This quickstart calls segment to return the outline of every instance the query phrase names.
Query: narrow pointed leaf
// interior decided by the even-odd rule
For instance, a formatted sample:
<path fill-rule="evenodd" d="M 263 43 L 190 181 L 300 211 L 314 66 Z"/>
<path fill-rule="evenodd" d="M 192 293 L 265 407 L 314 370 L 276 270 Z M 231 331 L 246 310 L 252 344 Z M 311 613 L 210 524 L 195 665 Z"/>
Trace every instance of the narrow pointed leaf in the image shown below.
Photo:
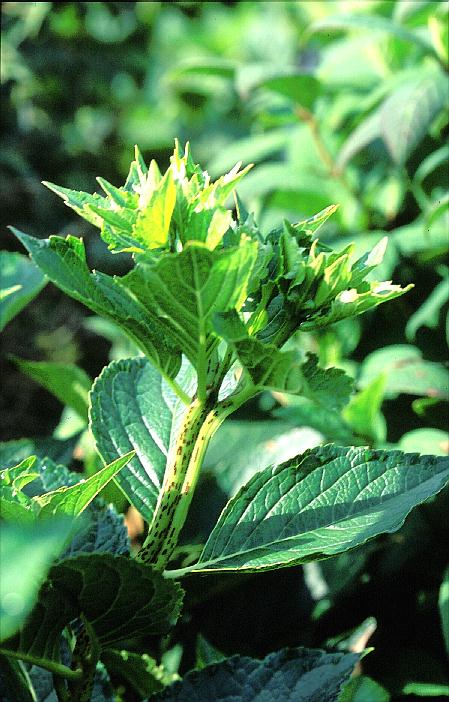
<path fill-rule="evenodd" d="M 60 662 L 60 637 L 64 627 L 82 614 L 90 625 L 100 647 L 107 647 L 129 637 L 166 633 L 175 623 L 179 615 L 182 598 L 182 591 L 178 584 L 168 582 L 158 573 L 126 557 L 107 554 L 88 554 L 65 560 L 51 568 L 46 582 L 40 591 L 37 603 L 19 634 L 3 643 L 3 652 L 32 657 L 35 663 L 48 668 L 48 662 Z M 99 573 L 101 573 L 101 587 L 99 587 Z"/>
<path fill-rule="evenodd" d="M 133 456 L 135 452 L 131 452 L 114 461 L 110 464 L 89 478 L 74 485 L 69 487 L 60 488 L 52 492 L 49 492 L 44 495 L 34 498 L 34 501 L 37 506 L 39 517 L 46 517 L 50 515 L 64 515 L 76 517 L 80 514 L 101 491 L 113 477 L 115 477 L 119 472 L 130 460 Z"/>
<path fill-rule="evenodd" d="M 248 241 L 237 248 L 210 251 L 206 246 L 198 243 L 188 245 L 181 254 L 167 255 L 154 265 L 138 266 L 122 280 L 146 306 L 150 306 L 154 314 L 163 319 L 167 330 L 176 343 L 184 352 L 197 370 L 204 370 L 215 341 L 211 335 L 212 329 L 212 318 L 215 313 L 241 307 L 245 299 L 248 280 L 257 254 L 256 244 Z"/>
<path fill-rule="evenodd" d="M 315 649 L 298 648 L 290 650 L 286 649 L 267 655 L 262 661 L 238 655 L 205 667 L 201 670 L 189 672 L 182 681 L 176 682 L 152 698 L 155 702 L 202 702 L 206 700 L 217 702 L 263 702 L 309 702 L 314 699 L 323 702 L 337 702 L 342 686 L 349 678 L 360 656 L 354 653 L 330 652 Z"/>
<path fill-rule="evenodd" d="M 24 359 L 13 357 L 14 362 L 22 372 L 45 388 L 64 404 L 72 408 L 81 418 L 87 422 L 88 394 L 92 384 L 92 380 L 83 369 L 73 364 L 50 362 L 29 361 Z"/>
<path fill-rule="evenodd" d="M 144 357 L 115 361 L 105 368 L 94 384 L 91 394 L 90 424 L 98 450 L 104 461 L 108 462 L 131 450 L 135 450 L 135 455 L 128 464 L 116 477 L 116 481 L 131 502 L 147 521 L 151 521 L 164 475 L 168 452 L 176 430 L 178 419 L 185 410 L 185 406 L 168 386 L 156 369 Z M 184 365 L 183 376 L 179 376 L 184 388 L 193 392 L 192 372 Z"/>
<path fill-rule="evenodd" d="M 226 506 L 201 555 L 198 563 L 187 570 L 192 571 L 218 571 L 235 570 L 256 571 L 292 565 L 337 554 L 353 548 L 382 533 L 396 531 L 403 523 L 410 510 L 442 489 L 449 479 L 449 459 L 390 451 L 376 451 L 363 448 L 347 448 L 328 445 L 307 451 L 300 456 L 279 466 L 267 469 L 254 476 Z"/>
<path fill-rule="evenodd" d="M 171 170 L 169 170 L 152 194 L 146 206 L 140 210 L 133 229 L 133 234 L 139 242 L 143 242 L 145 247 L 149 249 L 162 248 L 167 245 L 171 219 L 176 201 L 176 189 Z"/>

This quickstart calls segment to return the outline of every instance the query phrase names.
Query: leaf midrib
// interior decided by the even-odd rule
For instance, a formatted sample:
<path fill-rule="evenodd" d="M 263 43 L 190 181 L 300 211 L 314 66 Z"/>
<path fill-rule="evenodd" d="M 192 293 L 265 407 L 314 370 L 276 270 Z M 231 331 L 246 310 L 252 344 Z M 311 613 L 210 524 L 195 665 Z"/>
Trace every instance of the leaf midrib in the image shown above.
<path fill-rule="evenodd" d="M 350 514 L 329 523 L 324 524 L 319 527 L 306 532 L 301 532 L 294 536 L 285 537 L 256 546 L 245 549 L 247 550 L 236 551 L 233 553 L 214 558 L 203 562 L 199 561 L 195 566 L 192 566 L 192 570 L 196 570 L 196 566 L 207 566 L 211 564 L 217 563 L 234 558 L 240 554 L 247 554 L 253 551 L 263 550 L 276 544 L 296 539 L 305 534 L 312 534 L 322 529 L 327 529 L 331 526 L 336 526 L 340 523 L 348 520 L 361 518 L 362 517 L 367 516 L 366 510 L 362 510 L 355 515 Z M 390 496 L 378 505 L 378 507 L 383 507 L 388 504 L 391 500 L 396 500 L 400 495 L 396 494 Z M 423 486 L 428 480 L 416 484 L 413 488 L 413 490 Z M 240 520 L 234 524 L 234 529 L 231 535 L 235 532 L 235 528 L 241 523 Z M 254 568 L 255 566 L 239 566 L 239 569 L 250 568 Z M 439 475 L 435 474 L 427 480 L 437 479 Z M 257 527 L 263 522 L 266 517 L 266 515 L 259 521 Z M 401 523 L 402 523 L 410 511 L 409 509 L 408 511 Z M 396 466 L 388 470 L 393 470 L 397 468 Z M 228 539 L 226 546 L 229 544 L 230 539 Z M 384 476 L 386 474 L 382 474 L 379 478 Z M 257 566 L 256 567 L 261 568 L 265 566 Z M 285 524 L 283 528 L 284 530 L 286 525 Z M 445 485 L 443 484 L 440 489 Z M 340 478 L 345 476 L 339 476 Z M 337 483 L 334 483 L 332 487 Z"/>

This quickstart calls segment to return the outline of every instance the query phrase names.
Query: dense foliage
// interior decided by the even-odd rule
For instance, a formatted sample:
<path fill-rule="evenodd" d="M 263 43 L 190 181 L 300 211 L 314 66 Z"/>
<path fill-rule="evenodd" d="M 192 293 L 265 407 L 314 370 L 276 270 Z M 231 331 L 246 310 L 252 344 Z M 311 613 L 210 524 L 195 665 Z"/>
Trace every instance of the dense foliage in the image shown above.
<path fill-rule="evenodd" d="M 0 449 L 2 485 L 2 577 L 0 685 L 6 700 L 157 700 L 255 700 L 262 689 L 267 699 L 400 700 L 447 696 L 448 598 L 447 544 L 448 406 L 447 130 L 447 2 L 161 3 L 4 3 L 3 48 L 6 136 L 3 152 L 7 222 L 33 259 L 7 233 L 1 257 L 1 321 L 8 409 Z M 37 183 L 41 178 L 76 213 L 76 219 Z M 140 145 L 128 170 L 130 148 Z M 158 158 L 147 166 L 141 152 Z M 193 144 L 181 149 L 175 137 Z M 376 649 L 358 663 L 370 644 Z"/>

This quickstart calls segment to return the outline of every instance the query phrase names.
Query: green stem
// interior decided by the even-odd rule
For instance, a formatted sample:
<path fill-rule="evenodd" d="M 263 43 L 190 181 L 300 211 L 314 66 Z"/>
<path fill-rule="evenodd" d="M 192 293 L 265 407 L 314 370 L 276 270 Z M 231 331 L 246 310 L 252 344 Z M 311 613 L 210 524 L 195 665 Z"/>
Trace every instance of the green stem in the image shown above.
<path fill-rule="evenodd" d="M 97 664 L 99 660 L 100 649 L 92 626 L 82 614 L 81 617 L 83 625 L 76 638 L 76 644 L 74 649 L 72 658 L 73 662 L 82 669 L 82 679 L 69 683 L 70 698 L 72 702 L 90 702 L 91 698 Z"/>
<path fill-rule="evenodd" d="M 30 654 L 7 650 L 7 649 L 0 648 L 0 652 L 6 656 L 14 658 L 43 668 L 54 674 L 70 680 L 78 680 L 82 678 L 83 673 L 81 669 L 73 670 L 62 664 L 34 656 Z"/>
<path fill-rule="evenodd" d="M 149 563 L 157 569 L 163 570 L 168 562 L 177 544 L 180 533 L 186 519 L 207 447 L 211 438 L 224 420 L 230 414 L 248 399 L 255 394 L 255 386 L 250 386 L 219 403 L 214 402 L 215 397 L 209 397 L 207 401 L 194 400 L 186 413 L 173 454 L 169 459 L 163 485 L 150 529 L 142 548 L 136 556 L 139 561 Z"/>

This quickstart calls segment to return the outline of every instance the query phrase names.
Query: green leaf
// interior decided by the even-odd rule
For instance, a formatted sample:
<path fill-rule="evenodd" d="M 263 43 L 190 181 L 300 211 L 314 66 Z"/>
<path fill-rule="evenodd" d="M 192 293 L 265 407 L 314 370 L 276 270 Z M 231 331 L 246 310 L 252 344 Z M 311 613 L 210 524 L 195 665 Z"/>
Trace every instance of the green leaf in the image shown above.
<path fill-rule="evenodd" d="M 88 394 L 92 385 L 92 381 L 83 369 L 75 365 L 62 363 L 29 361 L 24 359 L 13 357 L 14 362 L 23 373 L 33 379 L 60 400 L 63 404 L 73 408 L 78 415 L 87 422 Z"/>
<path fill-rule="evenodd" d="M 309 32 L 329 32 L 329 30 L 348 30 L 357 29 L 390 34 L 404 41 L 417 44 L 429 53 L 433 53 L 432 46 L 417 32 L 413 32 L 388 18 L 379 15 L 369 14 L 355 13 L 330 16 L 316 22 L 310 28 Z"/>
<path fill-rule="evenodd" d="M 339 410 L 347 404 L 353 389 L 353 379 L 348 376 L 342 369 L 336 368 L 323 368 L 318 366 L 318 357 L 313 354 L 308 354 L 307 360 L 303 365 L 302 371 L 307 384 L 304 391 L 304 395 L 313 399 L 328 410 Z"/>
<path fill-rule="evenodd" d="M 5 251 L 0 251 L 0 265 L 1 275 L 0 298 L 0 331 L 37 295 L 47 282 L 45 277 L 34 264 L 21 254 Z"/>
<path fill-rule="evenodd" d="M 304 107 L 310 108 L 314 103 L 316 98 L 318 97 L 320 85 L 318 80 L 313 76 L 309 74 L 298 74 L 294 75 L 274 76 L 263 81 L 260 85 L 260 87 L 273 91 L 290 99 Z"/>
<path fill-rule="evenodd" d="M 410 284 L 404 288 L 393 284 L 389 281 L 377 282 L 365 283 L 363 289 L 359 291 L 355 288 L 347 289 L 340 293 L 332 300 L 328 309 L 320 310 L 315 315 L 311 315 L 310 319 L 302 323 L 300 327 L 300 331 L 313 331 L 346 318 L 355 316 L 363 313 L 387 301 L 392 300 L 404 294 L 414 286 Z"/>
<path fill-rule="evenodd" d="M 387 380 L 385 395 L 391 398 L 403 393 L 412 395 L 425 396 L 433 398 L 449 399 L 449 371 L 443 364 L 424 360 L 421 352 L 418 348 L 407 345 L 392 345 L 377 350 L 368 355 L 362 365 L 359 380 L 359 385 L 364 388 L 382 373 L 386 373 Z"/>
<path fill-rule="evenodd" d="M 144 246 L 149 249 L 162 248 L 167 245 L 171 219 L 176 201 L 176 190 L 171 169 L 165 175 L 151 195 L 146 205 L 140 211 L 133 230 L 133 234 L 138 241 L 144 242 Z"/>
<path fill-rule="evenodd" d="M 112 462 L 112 463 L 90 477 L 74 485 L 57 489 L 44 495 L 33 498 L 36 508 L 37 515 L 40 517 L 47 517 L 51 515 L 65 515 L 75 517 L 79 515 L 101 491 L 110 480 L 115 477 L 120 470 L 127 464 L 134 455 L 133 451 Z"/>
<path fill-rule="evenodd" d="M 344 688 L 338 702 L 389 702 L 390 698 L 390 694 L 380 685 L 372 679 L 365 675 L 358 675 L 358 676 L 351 678 Z"/>
<path fill-rule="evenodd" d="M 379 110 L 379 117 L 381 125 L 381 133 L 392 158 L 398 165 L 403 165 L 427 132 L 430 124 L 438 112 L 446 105 L 449 94 L 446 77 L 439 73 L 433 75 L 429 75 L 401 86 L 386 99 Z"/>
<path fill-rule="evenodd" d="M 408 340 L 412 341 L 415 339 L 417 331 L 424 326 L 431 329 L 436 329 L 438 326 L 442 309 L 449 299 L 449 275 L 446 266 L 444 269 L 444 279 L 437 285 L 424 302 L 412 315 L 409 319 L 406 326 L 405 333 Z"/>
<path fill-rule="evenodd" d="M 356 434 L 371 443 L 377 444 L 382 443 L 386 440 L 387 432 L 386 420 L 381 412 L 381 407 L 383 402 L 387 378 L 386 374 L 381 374 L 362 390 L 352 397 L 348 406 L 343 409 L 342 416 L 351 427 Z"/>
<path fill-rule="evenodd" d="M 1 640 L 11 637 L 23 624 L 35 602 L 40 584 L 45 577 L 54 558 L 61 552 L 72 529 L 72 520 L 57 519 L 28 525 L 0 523 L 1 587 L 2 598 L 0 610 L 0 620 Z"/>
<path fill-rule="evenodd" d="M 0 472 L 0 478 L 2 481 L 2 485 L 11 485 L 12 489 L 19 491 L 26 485 L 37 477 L 39 476 L 39 469 L 35 466 L 36 460 L 36 456 L 30 456 L 19 463 L 19 464 L 12 466 L 6 468 Z"/>
<path fill-rule="evenodd" d="M 240 309 L 246 297 L 246 290 L 250 274 L 256 258 L 257 250 L 256 244 L 248 241 L 236 248 L 210 251 L 206 246 L 199 243 L 189 243 L 180 254 L 168 254 L 153 265 L 140 264 L 123 279 L 123 283 L 129 286 L 136 296 L 160 318 L 164 320 L 166 332 L 183 351 L 197 370 L 199 377 L 203 380 L 208 360 L 217 340 L 212 334 L 212 317 L 217 312 L 223 312 L 230 309 Z"/>
<path fill-rule="evenodd" d="M 247 329 L 235 310 L 227 313 L 214 315 L 214 327 L 217 333 L 234 347 L 240 361 L 249 374 L 252 382 L 259 389 L 269 389 L 294 394 L 301 393 L 332 409 L 341 407 L 346 403 L 352 390 L 352 381 L 342 370 L 334 368 L 326 369 L 318 367 L 318 358 L 310 353 L 305 362 L 296 349 L 283 351 L 278 350 L 274 344 L 263 343 L 257 338 L 249 335 Z"/>
<path fill-rule="evenodd" d="M 113 362 L 105 368 L 95 382 L 91 394 L 90 424 L 97 448 L 104 461 L 110 461 L 127 451 L 134 450 L 135 454 L 126 468 L 116 476 L 116 481 L 131 502 L 147 521 L 151 521 L 161 487 L 170 446 L 176 439 L 176 432 L 179 421 L 186 408 L 147 359 L 141 357 Z M 192 373 L 185 365 L 182 371 L 182 383 L 185 389 L 193 393 Z"/>
<path fill-rule="evenodd" d="M 235 310 L 225 314 L 216 314 L 214 318 L 214 327 L 217 333 L 234 347 L 240 361 L 249 374 L 251 381 L 257 389 L 267 389 L 283 391 L 294 394 L 298 393 L 304 389 L 305 381 L 302 368 L 303 364 L 301 356 L 296 350 L 284 351 L 279 351 L 274 344 L 265 344 L 254 337 L 250 337 L 246 328 Z"/>
<path fill-rule="evenodd" d="M 207 700 L 218 702 L 230 702 L 237 699 L 243 702 L 256 702 L 262 699 L 267 702 L 305 702 L 315 699 L 321 702 L 337 702 L 341 687 L 348 679 L 359 658 L 358 654 L 337 652 L 333 653 L 313 649 L 297 648 L 290 650 L 286 649 L 270 654 L 261 660 L 254 659 L 237 655 L 215 664 L 206 667 L 199 671 L 191 671 L 185 677 L 154 697 L 154 702 L 203 702 Z"/>
<path fill-rule="evenodd" d="M 329 445 L 307 451 L 300 456 L 276 467 L 270 467 L 254 476 L 226 506 L 209 538 L 197 564 L 181 572 L 212 572 L 232 570 L 257 571 L 293 565 L 333 555 L 355 547 L 382 533 L 396 531 L 403 523 L 411 509 L 442 489 L 449 479 L 449 460 L 444 458 L 371 450 L 363 448 L 348 448 Z"/>
<path fill-rule="evenodd" d="M 142 697 L 146 697 L 162 690 L 166 684 L 172 682 L 175 676 L 170 675 L 165 672 L 162 666 L 158 666 L 156 660 L 146 654 L 139 654 L 124 650 L 119 651 L 111 649 L 106 649 L 101 655 L 101 659 L 111 673 L 122 678 Z"/>
<path fill-rule="evenodd" d="M 441 697 L 449 697 L 449 685 L 437 683 L 423 682 L 409 682 L 403 686 L 402 693 L 405 695 L 412 695 L 420 697 L 429 697 L 434 699 Z"/>
<path fill-rule="evenodd" d="M 123 283 L 123 279 L 115 278 L 96 272 L 91 273 L 87 265 L 83 241 L 69 235 L 66 240 L 59 237 L 51 237 L 47 240 L 41 240 L 30 237 L 14 229 L 14 233 L 29 252 L 36 263 L 47 275 L 51 281 L 69 295 L 84 304 L 95 312 L 114 322 L 122 328 L 162 372 L 170 376 L 176 374 L 180 368 L 181 355 L 174 343 L 169 344 L 166 340 L 164 328 L 157 316 L 150 308 L 146 308 L 135 299 Z"/>
<path fill-rule="evenodd" d="M 446 650 L 446 651 L 449 658 L 449 567 L 444 574 L 442 583 L 440 589 L 438 602 L 440 614 L 442 632 L 443 634 Z"/>
<path fill-rule="evenodd" d="M 398 448 L 403 451 L 408 452 L 415 452 L 423 454 L 430 454 L 442 456 L 447 456 L 449 453 L 449 436 L 447 432 L 438 429 L 422 427 L 403 434 L 398 443 Z"/>
<path fill-rule="evenodd" d="M 46 668 L 53 662 L 60 663 L 60 638 L 62 630 L 71 622 L 82 614 L 92 628 L 100 648 L 106 648 L 126 638 L 166 633 L 175 623 L 179 615 L 183 592 L 177 583 L 168 582 L 158 573 L 126 557 L 107 554 L 89 554 L 66 560 L 52 567 L 46 581 L 39 594 L 37 605 L 31 613 L 19 635 L 5 642 L 2 649 L 4 653 L 12 652 Z M 99 574 L 101 574 L 101 587 L 99 587 Z"/>
<path fill-rule="evenodd" d="M 7 656 L 0 654 L 0 690 L 3 702 L 37 702 L 37 698 L 27 671 L 21 662 L 7 657 Z"/>
<path fill-rule="evenodd" d="M 4 442 L 0 442 L 0 466 L 4 468 L 12 467 L 34 454 L 40 458 L 48 457 L 58 463 L 68 464 L 72 459 L 74 447 L 78 440 L 78 435 L 67 440 L 59 440 L 52 437 L 29 439 L 21 439 Z"/>

